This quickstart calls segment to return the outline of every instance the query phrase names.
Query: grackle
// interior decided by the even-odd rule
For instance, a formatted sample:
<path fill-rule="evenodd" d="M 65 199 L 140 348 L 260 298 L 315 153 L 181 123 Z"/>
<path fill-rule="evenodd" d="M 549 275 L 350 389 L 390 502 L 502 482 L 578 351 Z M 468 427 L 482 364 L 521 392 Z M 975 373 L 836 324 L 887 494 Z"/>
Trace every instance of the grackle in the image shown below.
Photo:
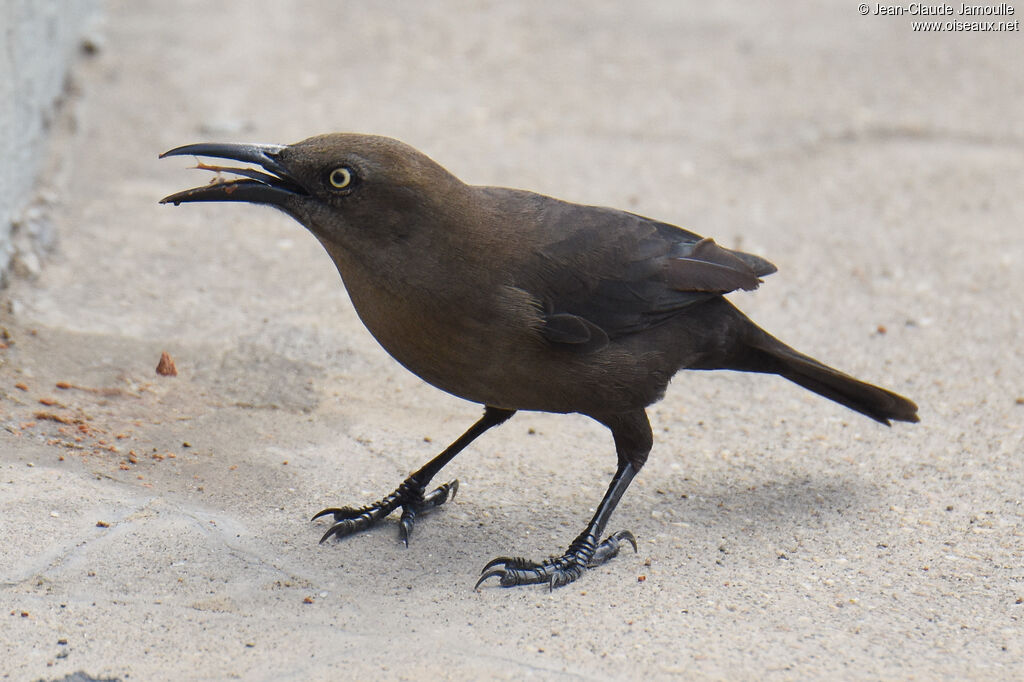
<path fill-rule="evenodd" d="M 617 555 L 624 542 L 637 547 L 633 534 L 623 530 L 601 539 L 612 512 L 647 458 L 653 441 L 645 408 L 662 398 L 670 378 L 679 370 L 734 370 L 778 375 L 886 425 L 892 420 L 918 422 L 916 404 L 890 391 L 857 380 L 792 349 L 757 326 L 723 297 L 729 292 L 754 289 L 776 266 L 757 256 L 729 249 L 678 227 L 614 209 L 574 204 L 526 191 L 465 184 L 415 148 L 387 137 L 332 133 L 289 145 L 204 143 L 178 147 L 161 156 L 190 155 L 243 162 L 249 167 L 198 166 L 241 177 L 169 195 L 161 203 L 228 201 L 271 205 L 294 217 L 320 241 L 336 265 L 358 315 L 377 341 L 402 365 L 437 388 L 484 406 L 484 414 L 470 429 L 381 500 L 367 506 L 325 509 L 313 518 L 331 514 L 334 522 L 320 541 L 362 531 L 401 508 L 400 533 L 406 545 L 416 517 L 455 496 L 457 480 L 426 492 L 431 479 L 475 438 L 522 410 L 585 414 L 612 430 L 618 468 L 592 519 L 561 556 L 539 561 L 502 556 L 485 565 L 476 587 L 492 576 L 504 587 L 540 583 L 557 588 Z"/>

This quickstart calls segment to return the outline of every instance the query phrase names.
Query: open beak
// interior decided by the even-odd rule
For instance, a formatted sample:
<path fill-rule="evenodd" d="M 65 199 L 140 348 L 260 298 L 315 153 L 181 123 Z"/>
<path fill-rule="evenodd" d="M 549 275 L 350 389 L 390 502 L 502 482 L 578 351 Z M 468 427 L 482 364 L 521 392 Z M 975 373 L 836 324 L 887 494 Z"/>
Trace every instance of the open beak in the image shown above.
<path fill-rule="evenodd" d="M 220 166 L 198 163 L 197 168 L 217 172 L 218 176 L 209 184 L 173 194 L 161 199 L 160 204 L 171 203 L 175 205 L 185 202 L 218 201 L 230 201 L 267 204 L 286 209 L 291 200 L 297 197 L 307 197 L 308 193 L 288 172 L 279 160 L 279 154 L 285 147 L 281 145 L 229 143 L 201 143 L 178 147 L 162 154 L 158 158 L 186 155 L 225 159 L 256 165 L 263 169 Z M 221 172 L 243 177 L 241 179 L 224 180 L 220 177 Z"/>

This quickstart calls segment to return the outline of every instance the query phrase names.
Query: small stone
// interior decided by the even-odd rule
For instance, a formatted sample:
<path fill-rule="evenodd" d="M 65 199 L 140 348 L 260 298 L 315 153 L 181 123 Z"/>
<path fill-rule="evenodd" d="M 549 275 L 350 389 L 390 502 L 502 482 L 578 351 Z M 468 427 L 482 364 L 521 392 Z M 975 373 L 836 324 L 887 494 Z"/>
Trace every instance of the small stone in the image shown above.
<path fill-rule="evenodd" d="M 173 358 L 165 351 L 162 353 L 156 369 L 157 374 L 161 376 L 177 376 L 177 370 Z"/>

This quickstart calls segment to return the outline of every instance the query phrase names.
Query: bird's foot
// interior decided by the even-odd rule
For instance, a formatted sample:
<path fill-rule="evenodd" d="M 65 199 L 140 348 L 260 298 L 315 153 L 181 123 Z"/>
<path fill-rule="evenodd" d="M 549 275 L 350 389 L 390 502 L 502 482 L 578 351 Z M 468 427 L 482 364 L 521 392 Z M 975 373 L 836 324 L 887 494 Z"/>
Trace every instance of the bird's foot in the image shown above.
<path fill-rule="evenodd" d="M 503 587 L 547 583 L 550 589 L 568 584 L 579 578 L 586 569 L 598 566 L 618 555 L 623 541 L 628 542 L 637 552 L 637 543 L 632 533 L 624 530 L 613 534 L 600 543 L 596 544 L 596 537 L 588 530 L 574 540 L 564 554 L 559 557 L 553 557 L 540 562 L 518 557 L 500 557 L 491 561 L 483 568 L 481 576 L 474 589 L 478 588 L 483 582 L 492 577 L 499 577 L 499 584 Z"/>
<path fill-rule="evenodd" d="M 400 537 L 406 547 L 417 516 L 438 506 L 455 497 L 458 489 L 458 481 L 454 480 L 441 485 L 429 493 L 424 495 L 425 487 L 409 477 L 395 491 L 375 503 L 358 508 L 350 507 L 324 509 L 315 515 L 312 520 L 328 515 L 333 515 L 335 522 L 320 539 L 321 544 L 332 536 L 340 538 L 365 530 L 388 516 L 400 506 L 402 510 L 400 521 Z"/>

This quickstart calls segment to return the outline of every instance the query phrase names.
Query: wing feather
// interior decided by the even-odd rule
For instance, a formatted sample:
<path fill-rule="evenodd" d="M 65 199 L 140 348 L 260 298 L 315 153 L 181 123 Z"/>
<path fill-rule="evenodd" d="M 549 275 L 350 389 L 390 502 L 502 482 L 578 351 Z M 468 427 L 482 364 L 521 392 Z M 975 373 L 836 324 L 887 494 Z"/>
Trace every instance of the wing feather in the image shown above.
<path fill-rule="evenodd" d="M 775 272 L 775 266 L 760 257 L 723 248 L 709 238 L 638 215 L 607 208 L 577 205 L 530 193 L 488 188 L 495 200 L 515 204 L 518 214 L 529 219 L 528 229 L 534 232 L 533 243 L 540 244 L 515 274 L 515 286 L 529 292 L 537 301 L 543 317 L 542 334 L 548 341 L 582 352 L 591 352 L 624 335 L 638 333 L 664 323 L 685 308 L 733 291 L 757 289 L 761 276 Z"/>

